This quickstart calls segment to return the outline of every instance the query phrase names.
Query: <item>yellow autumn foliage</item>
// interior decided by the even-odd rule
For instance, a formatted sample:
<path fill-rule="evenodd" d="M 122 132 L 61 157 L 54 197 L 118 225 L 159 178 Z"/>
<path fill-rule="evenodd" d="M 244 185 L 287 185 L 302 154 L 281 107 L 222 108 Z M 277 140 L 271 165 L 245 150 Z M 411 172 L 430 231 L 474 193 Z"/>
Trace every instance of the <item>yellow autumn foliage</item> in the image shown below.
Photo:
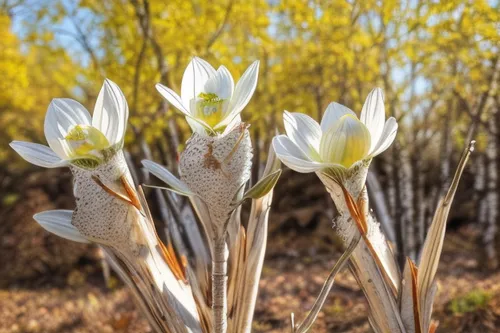
<path fill-rule="evenodd" d="M 164 139 L 165 129 L 174 124 L 168 119 L 174 119 L 181 132 L 189 130 L 177 112 L 164 105 L 153 87 L 158 81 L 179 91 L 184 67 L 194 55 L 203 57 L 216 66 L 223 63 L 238 78 L 253 60 L 261 59 L 261 70 L 256 94 L 243 114 L 243 119 L 252 122 L 252 131 L 260 133 L 260 138 L 265 141 L 280 123 L 283 109 L 308 113 L 318 119 L 330 101 L 344 103 L 359 113 L 365 95 L 375 86 L 384 87 L 390 107 L 386 111 L 400 117 L 411 115 L 402 124 L 402 129 L 413 126 L 418 116 L 418 110 L 439 99 L 434 114 L 438 117 L 446 111 L 446 100 L 456 99 L 457 94 L 474 104 L 478 95 L 490 88 L 488 79 L 492 61 L 498 56 L 500 11 L 497 5 L 485 0 L 475 1 L 325 1 L 287 0 L 283 1 L 249 0 L 146 1 L 142 0 L 115 1 L 83 0 L 76 2 L 44 0 L 31 7 L 20 2 L 17 8 L 0 14 L 0 124 L 4 130 L 0 140 L 0 164 L 5 163 L 12 154 L 7 145 L 11 139 L 24 139 L 43 143 L 43 116 L 52 97 L 76 98 L 91 110 L 104 76 L 112 79 L 123 89 L 131 109 L 130 123 L 135 131 L 129 131 L 127 139 L 133 146 L 137 133 L 151 141 Z M 467 115 L 459 114 L 457 119 L 467 123 Z M 416 91 L 417 97 L 408 99 L 410 91 Z"/>

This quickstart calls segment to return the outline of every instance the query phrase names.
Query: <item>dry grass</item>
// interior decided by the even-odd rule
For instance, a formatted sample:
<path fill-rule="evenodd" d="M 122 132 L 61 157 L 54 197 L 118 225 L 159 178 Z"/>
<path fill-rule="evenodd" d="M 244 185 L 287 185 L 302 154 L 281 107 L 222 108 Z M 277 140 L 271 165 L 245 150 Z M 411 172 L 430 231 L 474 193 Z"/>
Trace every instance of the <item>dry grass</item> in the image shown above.
<path fill-rule="evenodd" d="M 127 290 L 118 281 L 112 281 L 113 288 L 107 288 L 103 281 L 97 253 L 93 247 L 74 244 L 44 232 L 31 218 L 34 212 L 54 208 L 40 192 L 32 191 L 27 196 L 22 205 L 18 205 L 2 218 L 4 224 L 0 230 L 0 333 L 29 332 L 133 332 L 137 333 L 150 332 L 148 325 L 137 311 Z M 313 303 L 315 297 L 334 262 L 340 255 L 330 226 L 322 222 L 313 232 L 308 229 L 271 234 L 262 278 L 253 332 L 288 332 L 290 312 L 294 311 L 299 321 Z M 437 298 L 434 317 L 440 321 L 438 332 L 496 333 L 500 327 L 500 272 L 481 272 L 480 264 L 481 253 L 475 243 L 476 236 L 472 227 L 463 227 L 448 234 L 438 275 L 441 288 Z M 313 327 L 313 332 L 371 332 L 366 319 L 367 309 L 363 295 L 349 272 L 345 271 L 340 274 L 322 313 Z M 451 311 L 450 303 L 478 291 L 489 296 L 485 306 L 470 306 L 466 312 Z"/>

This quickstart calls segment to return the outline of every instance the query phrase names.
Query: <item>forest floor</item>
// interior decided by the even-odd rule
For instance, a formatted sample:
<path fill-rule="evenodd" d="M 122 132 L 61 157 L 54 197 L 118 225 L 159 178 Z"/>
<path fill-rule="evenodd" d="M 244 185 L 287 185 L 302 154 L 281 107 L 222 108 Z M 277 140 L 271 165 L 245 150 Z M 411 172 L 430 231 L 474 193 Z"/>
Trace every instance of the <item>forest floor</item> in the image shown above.
<path fill-rule="evenodd" d="M 136 308 L 130 294 L 120 282 L 112 278 L 109 285 L 105 285 L 99 262 L 99 253 L 94 247 L 72 243 L 49 234 L 42 230 L 31 218 L 34 213 L 55 207 L 43 193 L 32 190 L 22 201 L 0 217 L 0 333 L 124 332 L 152 332 Z M 289 332 L 290 313 L 294 311 L 297 322 L 301 320 L 312 304 L 330 269 L 341 254 L 332 236 L 331 226 L 323 223 L 313 230 L 296 230 L 269 235 L 268 248 L 256 308 L 253 332 Z M 500 272 L 485 271 L 476 239 L 474 227 L 465 225 L 448 233 L 438 274 L 440 288 L 436 300 L 434 318 L 440 322 L 438 332 L 462 332 L 473 333 L 500 332 Z M 362 293 L 350 273 L 346 269 L 338 277 L 325 306 L 311 332 L 371 332 L 367 320 L 367 307 Z"/>

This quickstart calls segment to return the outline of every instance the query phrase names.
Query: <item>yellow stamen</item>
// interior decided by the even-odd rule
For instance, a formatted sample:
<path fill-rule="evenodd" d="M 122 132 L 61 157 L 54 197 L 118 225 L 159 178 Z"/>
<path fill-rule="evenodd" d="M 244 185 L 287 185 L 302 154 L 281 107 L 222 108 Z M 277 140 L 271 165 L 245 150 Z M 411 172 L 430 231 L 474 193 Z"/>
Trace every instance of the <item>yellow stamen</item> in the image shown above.
<path fill-rule="evenodd" d="M 222 112 L 224 100 L 220 98 L 217 94 L 213 93 L 203 93 L 203 92 L 198 95 L 199 100 L 196 103 L 197 117 L 201 119 L 211 127 L 216 126 L 222 119 Z"/>
<path fill-rule="evenodd" d="M 109 142 L 102 132 L 92 126 L 86 125 L 75 125 L 66 136 L 65 138 L 72 149 L 73 154 L 72 158 L 101 158 L 101 151 L 109 147 L 110 146 Z"/>

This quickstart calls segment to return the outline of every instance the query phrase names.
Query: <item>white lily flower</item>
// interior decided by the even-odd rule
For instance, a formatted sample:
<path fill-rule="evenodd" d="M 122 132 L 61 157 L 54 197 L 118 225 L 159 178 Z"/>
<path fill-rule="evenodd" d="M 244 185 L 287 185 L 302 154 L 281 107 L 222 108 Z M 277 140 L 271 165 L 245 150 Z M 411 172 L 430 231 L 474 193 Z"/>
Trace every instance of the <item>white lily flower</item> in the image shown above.
<path fill-rule="evenodd" d="M 43 167 L 52 168 L 66 166 L 72 163 L 80 166 L 95 167 L 105 160 L 120 148 L 123 143 L 128 117 L 128 105 L 120 88 L 113 82 L 106 79 L 101 89 L 96 102 L 92 119 L 87 109 L 79 103 L 71 99 L 62 98 L 54 99 L 50 104 L 45 119 L 44 130 L 47 141 L 50 147 L 34 143 L 14 141 L 9 145 L 26 160 L 31 163 Z"/>
<path fill-rule="evenodd" d="M 235 86 L 232 76 L 225 66 L 220 66 L 216 71 L 208 62 L 196 56 L 188 65 L 183 75 L 180 96 L 171 89 L 161 84 L 157 84 L 156 88 L 166 100 L 185 115 L 189 124 L 194 132 L 205 134 L 207 129 L 210 134 L 221 130 L 231 125 L 241 121 L 240 113 L 250 100 L 256 88 L 258 77 L 259 61 L 253 62 L 248 68 Z"/>
<path fill-rule="evenodd" d="M 307 173 L 331 168 L 346 170 L 359 161 L 369 160 L 387 149 L 393 141 L 397 132 L 398 125 L 394 117 L 390 117 L 386 122 L 383 93 L 381 89 L 377 88 L 371 91 L 366 100 L 359 119 L 353 111 L 343 105 L 333 102 L 327 108 L 320 124 L 305 114 L 284 112 L 284 118 L 286 135 L 280 135 L 273 138 L 273 145 L 277 155 L 285 165 L 298 172 Z"/>

